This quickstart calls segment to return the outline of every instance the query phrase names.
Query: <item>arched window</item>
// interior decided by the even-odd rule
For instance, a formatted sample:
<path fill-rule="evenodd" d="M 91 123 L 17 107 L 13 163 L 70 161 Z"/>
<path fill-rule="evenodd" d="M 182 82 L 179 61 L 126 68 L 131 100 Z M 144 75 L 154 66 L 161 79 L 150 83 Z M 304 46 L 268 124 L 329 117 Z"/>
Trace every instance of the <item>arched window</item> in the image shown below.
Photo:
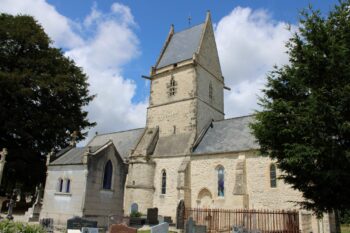
<path fill-rule="evenodd" d="M 63 179 L 61 178 L 58 179 L 57 188 L 57 192 L 62 192 L 63 190 Z"/>
<path fill-rule="evenodd" d="M 270 186 L 271 188 L 275 188 L 277 187 L 276 172 L 276 166 L 275 164 L 271 164 L 270 167 Z"/>
<path fill-rule="evenodd" d="M 66 193 L 70 193 L 70 187 L 71 181 L 72 180 L 68 179 L 66 181 L 66 191 L 65 189 Z"/>
<path fill-rule="evenodd" d="M 217 170 L 218 176 L 218 195 L 219 197 L 223 197 L 224 195 L 224 168 L 221 166 L 219 166 Z"/>
<path fill-rule="evenodd" d="M 112 185 L 112 180 L 113 168 L 112 163 L 109 159 L 105 166 L 104 172 L 103 183 L 103 189 L 111 189 Z"/>
<path fill-rule="evenodd" d="M 212 100 L 213 98 L 213 87 L 211 82 L 210 81 L 209 88 L 209 99 Z"/>
<path fill-rule="evenodd" d="M 162 171 L 162 175 L 161 190 L 161 194 L 166 194 L 166 171 L 164 170 Z"/>

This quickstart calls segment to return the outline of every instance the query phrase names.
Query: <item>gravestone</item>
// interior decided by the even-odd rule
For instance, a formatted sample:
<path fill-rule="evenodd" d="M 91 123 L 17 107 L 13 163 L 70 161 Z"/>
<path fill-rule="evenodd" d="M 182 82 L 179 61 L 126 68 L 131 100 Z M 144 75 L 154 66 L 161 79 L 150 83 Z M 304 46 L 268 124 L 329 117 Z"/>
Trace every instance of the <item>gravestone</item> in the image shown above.
<path fill-rule="evenodd" d="M 206 226 L 204 225 L 195 225 L 195 227 L 194 232 L 197 233 L 206 233 L 207 231 Z"/>
<path fill-rule="evenodd" d="M 81 231 L 81 233 L 98 233 L 98 228 L 84 227 L 83 227 Z"/>
<path fill-rule="evenodd" d="M 158 208 L 151 208 L 147 209 L 147 223 L 150 224 L 156 224 L 160 223 L 158 221 Z"/>
<path fill-rule="evenodd" d="M 137 213 L 138 211 L 138 204 L 137 203 L 133 203 L 131 206 L 131 213 Z"/>
<path fill-rule="evenodd" d="M 195 220 L 194 222 L 191 216 L 187 221 L 185 227 L 185 233 L 206 233 L 207 231 L 207 227 L 204 225 L 196 225 L 196 224 Z"/>
<path fill-rule="evenodd" d="M 170 216 L 165 216 L 163 217 L 164 221 L 165 222 L 170 224 L 173 223 L 173 222 Z"/>
<path fill-rule="evenodd" d="M 114 224 L 112 225 L 111 225 L 109 229 L 109 233 L 137 233 L 137 229 L 136 228 L 132 228 L 122 224 Z"/>
<path fill-rule="evenodd" d="M 150 232 L 151 233 L 168 233 L 169 229 L 169 224 L 165 222 L 163 223 L 162 223 L 158 225 L 151 227 Z"/>
<path fill-rule="evenodd" d="M 97 228 L 97 221 L 93 221 L 89 220 L 79 217 L 74 217 L 72 218 L 67 220 L 67 229 L 77 229 L 81 230 L 84 226 L 85 227 Z"/>
<path fill-rule="evenodd" d="M 44 230 L 48 233 L 53 233 L 54 228 L 53 225 L 53 219 L 51 218 L 42 218 L 44 219 L 40 219 L 40 224 Z"/>
<path fill-rule="evenodd" d="M 179 229 L 184 229 L 184 221 L 185 209 L 185 205 L 183 200 L 181 200 L 178 205 L 177 207 L 176 220 L 176 228 Z"/>
<path fill-rule="evenodd" d="M 190 217 L 187 221 L 185 227 L 185 233 L 193 233 L 194 231 L 195 222 L 194 222 L 192 217 Z"/>

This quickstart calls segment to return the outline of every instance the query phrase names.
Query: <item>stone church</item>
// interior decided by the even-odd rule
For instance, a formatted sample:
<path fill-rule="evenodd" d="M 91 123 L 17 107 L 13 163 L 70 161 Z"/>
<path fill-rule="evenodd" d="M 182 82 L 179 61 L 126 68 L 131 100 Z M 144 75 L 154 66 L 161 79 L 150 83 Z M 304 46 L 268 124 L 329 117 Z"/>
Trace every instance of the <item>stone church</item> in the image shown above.
<path fill-rule="evenodd" d="M 143 77 L 150 81 L 150 95 L 145 128 L 106 134 L 96 135 L 84 148 L 68 147 L 49 159 L 43 206 L 40 218 L 52 217 L 58 223 L 64 224 L 67 219 L 73 216 L 81 216 L 98 220 L 100 225 L 106 224 L 107 215 L 130 215 L 131 206 L 137 206 L 139 212 L 146 214 L 147 208 L 158 207 L 160 215 L 169 216 L 176 222 L 176 211 L 179 203 L 189 207 L 236 209 L 240 208 L 259 209 L 298 209 L 293 202 L 302 200 L 302 195 L 278 179 L 280 172 L 269 158 L 260 156 L 258 151 L 259 147 L 248 126 L 254 120 L 254 116 L 245 116 L 228 119 L 224 118 L 224 91 L 230 89 L 225 86 L 225 80 L 222 74 L 210 14 L 209 12 L 204 23 L 178 32 L 172 26 L 158 58 L 148 77 Z M 318 220 L 311 216 L 302 231 L 330 232 L 329 218 Z"/>

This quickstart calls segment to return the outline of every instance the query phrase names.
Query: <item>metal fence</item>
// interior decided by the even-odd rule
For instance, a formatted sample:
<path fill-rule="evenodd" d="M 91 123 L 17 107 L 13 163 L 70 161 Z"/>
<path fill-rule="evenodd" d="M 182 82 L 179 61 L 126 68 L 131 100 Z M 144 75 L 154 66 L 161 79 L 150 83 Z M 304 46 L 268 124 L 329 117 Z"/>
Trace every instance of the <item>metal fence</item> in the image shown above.
<path fill-rule="evenodd" d="M 185 210 L 185 223 L 191 216 L 197 225 L 205 225 L 208 232 L 244 232 L 248 233 L 252 232 L 257 233 L 299 233 L 299 215 L 297 211 L 271 210 L 256 210 L 240 209 L 236 210 L 218 209 L 206 209 L 193 208 Z"/>

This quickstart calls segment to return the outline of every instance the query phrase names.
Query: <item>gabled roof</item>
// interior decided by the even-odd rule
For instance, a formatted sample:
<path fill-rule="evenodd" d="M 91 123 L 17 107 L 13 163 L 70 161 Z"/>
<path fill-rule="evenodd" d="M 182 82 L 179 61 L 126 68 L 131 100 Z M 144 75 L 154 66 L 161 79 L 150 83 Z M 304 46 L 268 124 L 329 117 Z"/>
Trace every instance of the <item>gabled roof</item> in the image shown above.
<path fill-rule="evenodd" d="M 254 115 L 245 116 L 213 122 L 205 134 L 202 139 L 194 149 L 193 154 L 204 154 L 217 153 L 234 152 L 250 150 L 259 148 L 258 144 L 250 129 L 249 124 L 254 121 Z"/>
<path fill-rule="evenodd" d="M 144 130 L 144 128 L 138 128 L 140 129 L 135 129 L 124 131 L 123 131 L 112 133 L 97 135 L 86 145 L 88 146 L 92 146 L 92 147 L 106 144 L 109 140 L 111 140 L 122 158 L 124 160 L 126 159 L 131 149 L 133 149 L 136 145 L 140 139 Z"/>
<path fill-rule="evenodd" d="M 156 68 L 160 68 L 183 61 L 187 60 L 192 58 L 194 53 L 198 50 L 200 43 L 201 37 L 204 27 L 205 23 L 194 26 L 190 28 L 176 33 L 172 35 L 169 42 L 165 48 L 165 52 L 162 52 L 159 62 L 156 66 Z"/>
<path fill-rule="evenodd" d="M 82 157 L 87 150 L 89 149 L 92 154 L 96 152 L 101 148 L 105 146 L 111 141 L 124 161 L 127 158 L 128 154 L 135 146 L 141 137 L 144 130 L 143 127 L 139 129 L 135 129 L 131 130 L 105 134 L 97 135 L 84 147 L 68 147 L 58 152 L 56 156 L 61 155 L 57 159 L 51 162 L 50 165 L 63 165 L 82 164 Z"/>

